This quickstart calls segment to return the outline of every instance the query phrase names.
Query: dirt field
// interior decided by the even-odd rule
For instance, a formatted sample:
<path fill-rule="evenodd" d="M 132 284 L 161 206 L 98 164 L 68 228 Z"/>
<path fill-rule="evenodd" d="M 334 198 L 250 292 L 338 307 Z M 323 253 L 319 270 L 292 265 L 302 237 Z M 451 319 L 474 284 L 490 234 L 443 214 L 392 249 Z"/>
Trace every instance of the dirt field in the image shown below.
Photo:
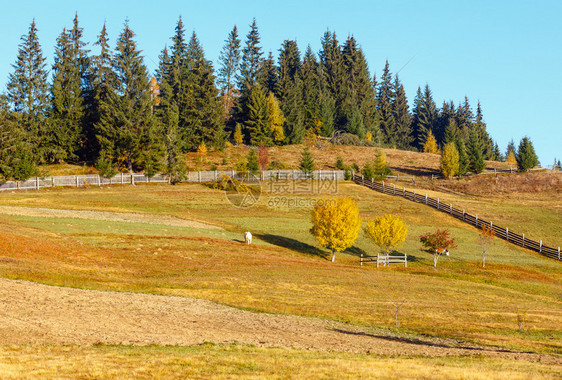
<path fill-rule="evenodd" d="M 70 210 L 46 208 L 11 206 L 0 206 L 0 214 L 39 217 L 48 217 L 69 218 L 98 220 L 113 221 L 134 223 L 157 224 L 171 226 L 205 229 L 220 229 L 220 227 L 215 226 L 205 223 L 192 220 L 188 220 L 166 215 L 143 214 L 137 213 L 126 213 L 97 211 Z"/>
<path fill-rule="evenodd" d="M 547 363 L 561 363 L 562 359 L 552 356 L 487 348 L 443 339 L 416 339 L 392 335 L 384 331 L 352 327 L 345 324 L 317 319 L 243 311 L 204 300 L 182 297 L 72 289 L 48 286 L 29 282 L 0 279 L 0 345 L 68 344 L 87 345 L 98 343 L 144 345 L 193 345 L 205 342 L 253 344 L 264 347 L 285 347 L 326 351 L 367 352 L 383 355 L 414 355 L 431 356 L 464 355 L 481 355 Z"/>

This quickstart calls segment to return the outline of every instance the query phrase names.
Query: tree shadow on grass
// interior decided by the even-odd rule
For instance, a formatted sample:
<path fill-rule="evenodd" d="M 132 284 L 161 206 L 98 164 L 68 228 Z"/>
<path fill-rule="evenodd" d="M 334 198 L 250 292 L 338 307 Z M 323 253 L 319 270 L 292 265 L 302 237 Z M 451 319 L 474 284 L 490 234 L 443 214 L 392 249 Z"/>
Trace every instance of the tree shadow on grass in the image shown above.
<path fill-rule="evenodd" d="M 451 341 L 451 344 L 447 344 L 443 342 L 436 342 L 429 339 L 425 340 L 417 338 L 411 338 L 396 336 L 373 334 L 363 332 L 349 331 L 337 328 L 332 331 L 348 335 L 364 336 L 391 341 L 395 341 L 404 343 L 450 349 L 459 349 L 481 351 L 504 352 L 518 352 L 507 349 L 504 349 L 492 347 L 483 347 L 473 346 L 469 344 L 464 344 L 464 342 L 458 342 L 458 345 Z"/>
<path fill-rule="evenodd" d="M 327 253 L 315 247 L 297 240 L 283 236 L 276 235 L 270 234 L 257 234 L 256 237 L 270 244 L 289 249 L 297 251 L 301 253 L 322 258 L 327 259 Z"/>

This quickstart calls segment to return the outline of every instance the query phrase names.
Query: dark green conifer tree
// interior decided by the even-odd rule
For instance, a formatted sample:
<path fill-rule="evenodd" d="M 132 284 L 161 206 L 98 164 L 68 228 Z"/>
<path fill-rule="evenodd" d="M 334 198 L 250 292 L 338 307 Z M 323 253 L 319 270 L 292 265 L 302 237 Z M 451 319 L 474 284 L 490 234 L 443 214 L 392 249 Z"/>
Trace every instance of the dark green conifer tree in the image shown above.
<path fill-rule="evenodd" d="M 380 127 L 384 143 L 390 146 L 396 145 L 396 139 L 397 135 L 396 128 L 396 122 L 394 118 L 392 106 L 395 95 L 393 89 L 392 76 L 389 69 L 389 64 L 387 59 L 381 78 L 377 94 L 377 105 L 380 118 Z"/>
<path fill-rule="evenodd" d="M 474 127 L 478 133 L 479 138 L 482 144 L 482 152 L 484 159 L 492 159 L 494 156 L 494 144 L 492 139 L 489 135 L 486 128 L 486 124 L 483 119 L 483 115 L 480 103 L 478 100 L 475 120 Z"/>
<path fill-rule="evenodd" d="M 23 132 L 25 141 L 33 147 L 33 158 L 42 161 L 48 161 L 50 157 L 45 148 L 45 139 L 47 131 L 47 115 L 49 103 L 48 94 L 49 87 L 47 78 L 48 74 L 45 68 L 45 59 L 39 42 L 35 20 L 33 20 L 27 34 L 22 36 L 15 64 L 11 66 L 15 71 L 9 75 L 7 86 L 7 99 L 12 108 L 16 122 Z"/>
<path fill-rule="evenodd" d="M 262 62 L 258 76 L 259 80 L 258 80 L 264 91 L 268 93 L 271 92 L 275 94 L 277 93 L 278 83 L 278 69 L 275 63 L 272 52 L 270 51 L 267 59 Z"/>
<path fill-rule="evenodd" d="M 469 158 L 468 158 L 466 146 L 463 139 L 458 136 L 455 142 L 459 156 L 459 168 L 457 174 L 457 175 L 462 176 L 464 176 L 467 172 L 469 168 Z"/>
<path fill-rule="evenodd" d="M 319 66 L 315 56 L 309 44 L 305 53 L 300 71 L 300 77 L 302 81 L 303 123 L 305 130 L 313 129 L 317 135 L 321 133 L 323 124 L 321 116 L 321 104 L 320 100 L 321 94 L 321 86 L 319 74 Z"/>
<path fill-rule="evenodd" d="M 454 103 L 452 100 L 448 102 L 444 101 L 441 109 L 439 113 L 437 124 L 434 132 L 434 136 L 435 136 L 439 145 L 444 146 L 448 142 L 453 141 L 450 139 L 445 142 L 445 136 L 447 128 L 451 123 L 451 120 L 453 120 L 455 128 L 458 128 L 455 117 L 455 108 Z"/>
<path fill-rule="evenodd" d="M 223 99 L 225 120 L 228 122 L 231 118 L 231 114 L 233 109 L 235 99 L 237 95 L 237 90 L 235 86 L 235 81 L 238 74 L 241 56 L 240 47 L 241 42 L 238 36 L 238 31 L 235 24 L 233 28 L 229 34 L 221 51 L 219 58 L 218 82 Z"/>
<path fill-rule="evenodd" d="M 159 97 L 156 103 L 156 114 L 160 123 L 160 128 L 164 136 L 164 145 L 166 149 L 166 171 L 170 178 L 170 182 L 174 184 L 183 180 L 186 176 L 186 162 L 185 157 L 182 152 L 184 144 L 179 133 L 179 117 L 178 102 L 172 97 L 173 89 L 167 79 L 172 77 L 174 68 L 172 64 L 172 60 L 168 53 L 166 46 L 160 56 L 159 68 L 156 73 L 156 78 L 159 85 Z"/>
<path fill-rule="evenodd" d="M 82 159 L 89 161 L 95 161 L 100 155 L 104 157 L 106 156 L 100 153 L 101 148 L 97 136 L 97 130 L 96 125 L 101 121 L 101 104 L 108 99 L 113 83 L 116 79 L 112 67 L 112 55 L 108 41 L 109 41 L 105 23 L 94 45 L 99 47 L 99 54 L 92 56 L 90 68 L 88 75 L 87 91 L 85 93 L 85 120 L 82 137 L 83 141 Z"/>
<path fill-rule="evenodd" d="M 375 90 L 371 81 L 367 63 L 361 48 L 357 46 L 357 42 L 353 36 L 349 36 L 342 49 L 342 55 L 346 76 L 344 77 L 345 81 L 343 85 L 344 97 L 344 102 L 342 106 L 343 118 L 348 132 L 356 134 L 361 138 L 369 131 L 373 136 L 378 136 L 378 124 L 375 124 L 376 119 L 375 115 L 376 109 Z"/>
<path fill-rule="evenodd" d="M 9 110 L 7 99 L 6 95 L 0 95 L 0 183 L 10 180 L 24 180 L 32 176 L 38 174 L 32 153 L 32 148 L 29 143 L 25 140 L 25 135 L 23 130 L 19 128 L 12 111 Z"/>
<path fill-rule="evenodd" d="M 88 52 L 85 48 L 86 43 L 82 41 L 83 29 L 79 26 L 77 14 L 73 22 L 73 28 L 69 30 L 64 29 L 57 39 L 57 44 L 55 48 L 55 59 L 53 67 L 53 78 L 51 90 L 52 100 L 50 131 L 48 140 L 50 148 L 55 160 L 66 160 L 75 161 L 83 147 L 84 134 L 83 130 L 86 122 L 86 100 L 89 66 Z"/>
<path fill-rule="evenodd" d="M 326 31 L 321 41 L 321 49 L 319 53 L 320 65 L 324 83 L 323 92 L 327 91 L 329 95 L 325 99 L 330 99 L 333 104 L 333 114 L 334 130 L 344 129 L 345 123 L 345 118 L 343 114 L 343 106 L 345 99 L 344 85 L 346 81 L 345 76 L 346 76 L 342 53 L 340 45 L 337 39 L 336 34 L 329 31 Z"/>
<path fill-rule="evenodd" d="M 153 94 L 150 86 L 147 69 L 134 40 L 134 34 L 126 21 L 123 31 L 117 42 L 112 67 L 116 80 L 111 83 L 107 98 L 100 104 L 101 117 L 97 126 L 99 143 L 105 159 L 115 165 L 124 165 L 131 173 L 135 169 L 151 169 L 157 165 L 160 145 L 154 130 L 156 124 L 153 115 Z"/>
<path fill-rule="evenodd" d="M 245 125 L 245 134 L 248 144 L 256 146 L 261 142 L 267 145 L 271 145 L 272 142 L 268 132 L 268 111 L 266 97 L 262 88 L 259 84 L 255 84 L 252 88 L 248 102 L 248 113 Z"/>
<path fill-rule="evenodd" d="M 246 44 L 243 50 L 240 66 L 239 74 L 237 78 L 240 95 L 237 100 L 236 113 L 235 121 L 244 124 L 246 122 L 249 112 L 248 104 L 252 88 L 259 83 L 259 72 L 262 62 L 262 50 L 260 44 L 260 37 L 255 18 L 250 26 L 250 30 L 246 38 Z"/>
<path fill-rule="evenodd" d="M 306 178 L 312 178 L 312 175 L 315 168 L 315 163 L 311 152 L 309 148 L 305 147 L 302 152 L 301 159 L 299 165 L 299 169 L 304 173 Z"/>
<path fill-rule="evenodd" d="M 215 83 L 215 79 L 213 67 L 211 62 L 205 59 L 204 52 L 194 31 L 187 46 L 186 55 L 186 66 L 187 70 L 186 91 L 184 99 L 186 105 L 185 112 L 185 132 L 187 149 L 194 151 L 202 143 L 213 146 L 220 149 L 224 146 L 225 139 L 224 130 L 224 125 L 221 120 L 222 108 L 219 95 Z"/>
<path fill-rule="evenodd" d="M 419 87 L 414 103 L 412 122 L 412 129 L 416 139 L 416 144 L 418 149 L 423 150 L 429 130 L 430 131 L 434 132 L 434 128 L 438 120 L 437 108 L 432 95 L 429 85 L 426 84 L 423 93 Z"/>
<path fill-rule="evenodd" d="M 469 99 L 465 96 L 464 103 L 459 105 L 457 108 L 456 117 L 457 124 L 459 128 L 459 133 L 461 137 L 466 143 L 470 137 L 470 133 L 473 128 L 474 119 L 474 115 L 470 106 Z"/>
<path fill-rule="evenodd" d="M 459 137 L 459 133 L 455 118 L 450 118 L 444 132 L 443 143 L 445 145 L 450 142 L 455 142 Z"/>
<path fill-rule="evenodd" d="M 473 174 L 477 174 L 481 173 L 484 169 L 486 165 L 483 158 L 482 149 L 482 143 L 479 138 L 478 131 L 473 129 L 470 134 L 468 142 L 467 150 L 468 155 L 469 169 Z"/>
<path fill-rule="evenodd" d="M 279 62 L 279 75 L 278 96 L 283 114 L 285 116 L 284 129 L 287 143 L 300 143 L 304 134 L 304 126 L 303 121 L 304 117 L 303 106 L 303 84 L 300 75 L 301 62 L 300 53 L 296 41 L 290 40 L 285 40 L 282 44 L 280 51 Z"/>
<path fill-rule="evenodd" d="M 397 148 L 402 149 L 409 149 L 413 140 L 411 128 L 411 116 L 409 112 L 407 99 L 404 88 L 397 75 L 395 75 L 394 90 L 395 95 L 392 107 L 393 118 L 395 122 L 395 132 L 396 134 L 394 139 L 396 143 Z"/>
<path fill-rule="evenodd" d="M 524 172 L 538 165 L 539 163 L 538 158 L 536 154 L 532 143 L 528 137 L 524 137 L 520 142 L 516 157 L 518 168 L 519 171 Z"/>

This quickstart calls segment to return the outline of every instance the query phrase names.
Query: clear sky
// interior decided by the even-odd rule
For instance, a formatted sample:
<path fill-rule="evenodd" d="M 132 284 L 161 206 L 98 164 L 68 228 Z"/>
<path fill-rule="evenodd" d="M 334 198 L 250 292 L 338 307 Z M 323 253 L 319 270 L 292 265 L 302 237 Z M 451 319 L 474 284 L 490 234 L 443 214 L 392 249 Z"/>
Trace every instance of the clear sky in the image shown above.
<path fill-rule="evenodd" d="M 160 52 L 173 34 L 177 19 L 181 15 L 188 32 L 196 31 L 208 58 L 216 62 L 229 30 L 236 24 L 244 42 L 251 20 L 256 17 L 264 52 L 272 51 L 276 57 L 283 39 L 296 39 L 302 52 L 309 43 L 315 52 L 319 52 L 321 36 L 328 29 L 336 32 L 342 43 L 350 33 L 354 35 L 366 55 L 371 73 L 380 73 L 387 58 L 393 73 L 399 72 L 411 105 L 418 86 L 430 85 L 438 107 L 445 100 L 452 100 L 457 104 L 467 96 L 474 108 L 480 99 L 489 132 L 504 153 L 509 140 L 513 138 L 517 145 L 524 135 L 530 136 L 542 165 L 552 165 L 554 158 L 562 159 L 562 0 L 501 1 L 403 0 L 315 1 L 299 0 L 269 1 L 204 1 L 174 0 L 170 1 L 90 0 L 27 0 L 11 1 L 3 0 L 0 15 L 0 91 L 4 91 L 8 76 L 15 61 L 20 37 L 27 33 L 31 20 L 35 18 L 43 51 L 51 66 L 56 38 L 64 27 L 70 27 L 76 11 L 87 42 L 93 42 L 106 21 L 113 48 L 126 18 L 137 37 L 138 47 L 143 50 L 148 68 L 154 72 Z"/>

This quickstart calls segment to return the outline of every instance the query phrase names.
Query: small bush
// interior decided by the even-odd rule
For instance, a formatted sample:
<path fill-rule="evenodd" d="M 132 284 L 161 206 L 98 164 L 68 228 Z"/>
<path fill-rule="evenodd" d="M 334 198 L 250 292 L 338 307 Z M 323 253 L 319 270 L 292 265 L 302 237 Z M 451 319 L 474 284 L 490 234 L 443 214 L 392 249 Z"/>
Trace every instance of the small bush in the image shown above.
<path fill-rule="evenodd" d="M 336 162 L 335 167 L 340 170 L 344 170 L 345 168 L 345 166 L 343 160 L 341 156 L 338 156 L 336 160 Z"/>
<path fill-rule="evenodd" d="M 287 167 L 285 164 L 278 160 L 274 160 L 269 164 L 268 169 L 271 170 L 279 170 L 286 169 Z"/>

